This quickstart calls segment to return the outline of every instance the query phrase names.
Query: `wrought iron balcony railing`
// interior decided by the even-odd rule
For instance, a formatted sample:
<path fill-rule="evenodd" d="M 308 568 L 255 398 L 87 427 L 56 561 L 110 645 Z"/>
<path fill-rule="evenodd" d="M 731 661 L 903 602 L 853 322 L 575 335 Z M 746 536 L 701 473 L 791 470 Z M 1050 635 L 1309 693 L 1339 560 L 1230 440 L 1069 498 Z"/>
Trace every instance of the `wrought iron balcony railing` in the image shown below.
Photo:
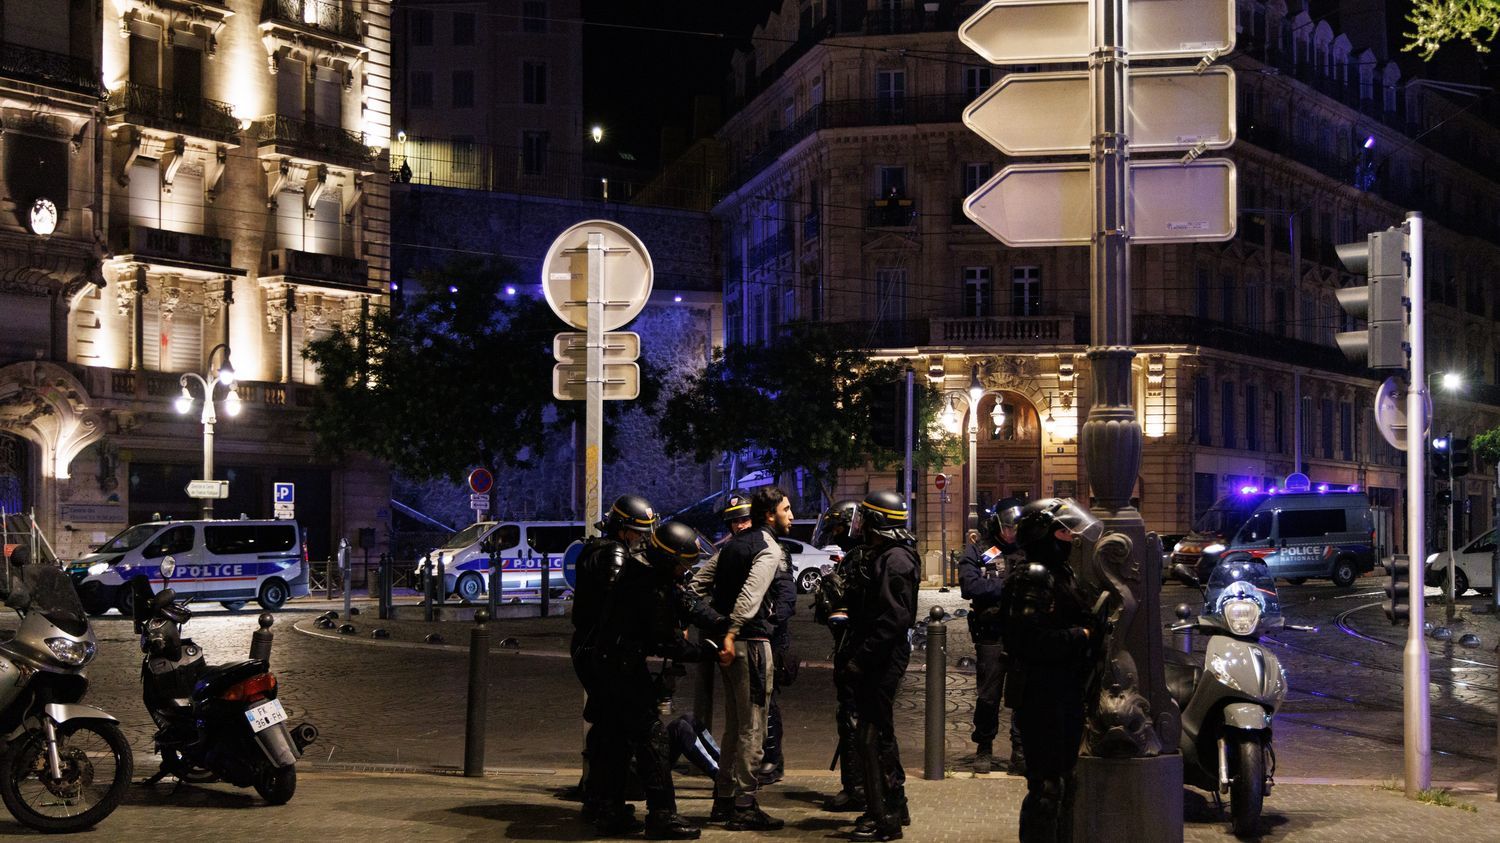
<path fill-rule="evenodd" d="M 119 232 L 113 240 L 116 253 L 130 253 L 144 260 L 157 259 L 227 268 L 233 266 L 230 240 L 222 238 L 140 226 L 131 226 L 127 232 Z"/>
<path fill-rule="evenodd" d="M 914 200 L 903 198 L 873 200 L 867 210 L 866 225 L 872 227 L 903 227 L 915 225 L 918 215 Z"/>
<path fill-rule="evenodd" d="M 329 35 L 343 41 L 360 42 L 360 16 L 342 3 L 329 0 L 266 0 L 261 20 L 281 22 Z"/>
<path fill-rule="evenodd" d="M 90 61 L 69 55 L 51 52 L 24 45 L 0 41 L 0 76 L 8 77 L 48 85 L 53 85 L 84 94 L 100 94 L 103 90 L 98 74 Z"/>
<path fill-rule="evenodd" d="M 108 105 L 111 116 L 121 116 L 125 121 L 188 134 L 222 140 L 232 139 L 239 134 L 240 124 L 228 103 L 179 93 L 128 81 L 123 87 L 109 94 Z"/>
<path fill-rule="evenodd" d="M 352 132 L 341 127 L 314 123 L 280 115 L 269 115 L 255 121 L 252 128 L 262 144 L 274 143 L 288 145 L 305 151 L 313 158 L 331 157 L 336 160 L 363 163 L 373 160 L 373 156 L 361 133 Z"/>
<path fill-rule="evenodd" d="M 292 249 L 272 249 L 266 253 L 266 264 L 262 272 L 262 276 L 288 276 L 346 286 L 363 287 L 368 283 L 368 264 L 364 260 L 336 255 L 308 252 Z"/>

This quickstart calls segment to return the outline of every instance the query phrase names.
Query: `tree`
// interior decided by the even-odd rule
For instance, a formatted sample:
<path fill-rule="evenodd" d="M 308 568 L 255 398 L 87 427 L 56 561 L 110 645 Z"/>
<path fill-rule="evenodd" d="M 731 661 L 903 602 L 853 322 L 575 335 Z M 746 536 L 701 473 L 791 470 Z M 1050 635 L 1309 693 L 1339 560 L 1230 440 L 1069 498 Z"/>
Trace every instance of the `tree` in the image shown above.
<path fill-rule="evenodd" d="M 1412 13 L 1406 19 L 1415 26 L 1415 31 L 1406 33 L 1410 40 L 1403 49 L 1407 51 L 1418 51 L 1424 60 L 1430 60 L 1444 43 L 1459 40 L 1466 41 L 1479 52 L 1489 52 L 1487 42 L 1492 41 L 1500 29 L 1500 3 L 1495 0 L 1414 0 Z"/>
<path fill-rule="evenodd" d="M 1500 427 L 1492 428 L 1474 436 L 1471 440 L 1471 449 L 1475 458 L 1482 463 L 1493 466 L 1500 465 Z"/>
<path fill-rule="evenodd" d="M 555 442 L 583 402 L 553 402 L 551 339 L 563 326 L 542 299 L 504 294 L 505 286 L 518 283 L 513 265 L 463 258 L 423 275 L 417 290 L 400 313 L 379 309 L 363 326 L 310 343 L 303 355 L 318 366 L 323 381 L 311 423 L 322 448 L 336 456 L 352 451 L 365 451 L 412 478 L 460 480 L 471 467 L 528 466 L 532 455 Z"/>
<path fill-rule="evenodd" d="M 869 352 L 836 331 L 822 326 L 800 325 L 768 345 L 737 345 L 718 351 L 707 367 L 673 391 L 665 401 L 661 424 L 670 449 L 693 453 L 700 462 L 724 453 L 754 452 L 776 476 L 797 467 L 806 470 L 830 499 L 839 472 L 872 462 L 882 468 L 902 459 L 904 454 L 874 445 L 872 409 L 880 400 L 881 392 L 905 377 L 906 361 L 870 361 Z M 939 464 L 956 455 L 956 440 L 921 435 L 915 442 L 914 461 L 925 468 Z M 918 432 L 931 430 L 942 397 L 922 376 L 917 379 Z"/>

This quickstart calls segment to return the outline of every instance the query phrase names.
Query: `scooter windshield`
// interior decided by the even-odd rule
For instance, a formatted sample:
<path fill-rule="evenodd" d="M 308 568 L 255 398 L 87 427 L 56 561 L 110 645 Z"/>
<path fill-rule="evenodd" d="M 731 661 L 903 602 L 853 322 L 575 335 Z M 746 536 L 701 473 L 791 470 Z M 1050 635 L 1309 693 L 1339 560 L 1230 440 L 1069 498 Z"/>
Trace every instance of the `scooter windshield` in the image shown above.
<path fill-rule="evenodd" d="M 84 621 L 86 615 L 71 579 L 60 568 L 45 564 L 33 564 L 13 568 L 9 591 L 5 598 L 5 604 L 24 613 L 40 612 L 51 620 Z"/>
<path fill-rule="evenodd" d="M 1231 599 L 1250 598 L 1258 604 L 1260 611 L 1259 628 L 1264 629 L 1280 628 L 1284 621 L 1274 580 L 1266 564 L 1258 559 L 1237 558 L 1220 561 L 1211 573 L 1205 593 L 1204 615 L 1222 615 L 1224 604 Z"/>

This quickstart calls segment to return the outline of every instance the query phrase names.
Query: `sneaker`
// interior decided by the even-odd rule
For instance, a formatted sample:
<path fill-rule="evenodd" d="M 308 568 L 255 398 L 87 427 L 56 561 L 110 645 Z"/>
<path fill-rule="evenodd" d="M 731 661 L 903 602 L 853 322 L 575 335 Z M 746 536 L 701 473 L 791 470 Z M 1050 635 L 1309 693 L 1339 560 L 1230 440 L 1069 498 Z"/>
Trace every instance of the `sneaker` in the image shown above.
<path fill-rule="evenodd" d="M 862 790 L 849 791 L 841 790 L 840 792 L 826 799 L 823 804 L 823 810 L 829 812 L 864 812 L 866 805 Z"/>
<path fill-rule="evenodd" d="M 734 816 L 725 826 L 725 830 L 736 831 L 746 830 L 759 831 L 774 831 L 783 828 L 785 824 L 783 820 L 774 818 L 768 815 L 757 806 L 753 805 L 749 807 L 737 807 Z"/>
<path fill-rule="evenodd" d="M 757 772 L 757 781 L 759 785 L 764 786 L 774 784 L 780 781 L 784 778 L 784 771 L 783 766 L 768 762 L 762 765 Z"/>
<path fill-rule="evenodd" d="M 899 825 L 887 827 L 875 824 L 864 827 L 858 827 L 849 834 L 848 839 L 854 841 L 891 841 L 903 839 L 903 831 Z"/>
<path fill-rule="evenodd" d="M 648 813 L 644 826 L 645 838 L 653 840 L 685 840 L 698 839 L 702 833 L 699 828 L 691 824 L 679 814 L 666 811 Z"/>
<path fill-rule="evenodd" d="M 991 772 L 993 764 L 993 760 L 990 754 L 986 753 L 976 754 L 973 770 L 975 775 L 986 775 Z"/>
<path fill-rule="evenodd" d="M 733 797 L 714 797 L 711 811 L 708 821 L 712 823 L 722 823 L 731 820 L 735 813 L 735 809 Z"/>

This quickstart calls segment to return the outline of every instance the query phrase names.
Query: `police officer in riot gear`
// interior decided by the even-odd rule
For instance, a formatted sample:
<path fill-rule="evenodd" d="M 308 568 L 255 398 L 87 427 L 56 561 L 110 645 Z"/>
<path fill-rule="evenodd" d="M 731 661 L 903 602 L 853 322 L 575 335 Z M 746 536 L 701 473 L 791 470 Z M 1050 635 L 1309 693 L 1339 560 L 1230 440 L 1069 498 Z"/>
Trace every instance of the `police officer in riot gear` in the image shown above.
<path fill-rule="evenodd" d="M 853 688 L 858 720 L 856 739 L 863 763 L 867 809 L 849 838 L 864 841 L 886 841 L 902 838 L 902 826 L 910 823 L 904 788 L 905 777 L 893 724 L 893 702 L 911 656 L 909 633 L 916 620 L 918 558 L 913 535 L 906 530 L 907 508 L 903 496 L 891 491 L 870 492 L 856 509 L 851 530 L 861 538 L 862 550 L 848 586 L 847 658 L 842 668 Z"/>
<path fill-rule="evenodd" d="M 655 524 L 655 515 L 648 501 L 636 495 L 623 495 L 615 501 L 598 527 L 600 535 L 587 540 L 577 562 L 572 617 L 574 632 L 570 645 L 573 667 L 587 695 L 583 718 L 590 724 L 585 740 L 584 775 L 581 783 L 584 821 L 595 823 L 603 834 L 627 833 L 641 829 L 608 772 L 628 762 L 629 749 L 613 715 L 612 706 L 604 702 L 599 669 L 601 624 L 615 593 L 615 587 L 634 556 L 642 549 Z"/>
<path fill-rule="evenodd" d="M 995 511 L 984 520 L 983 540 L 967 544 L 958 564 L 958 575 L 962 597 L 972 602 L 967 621 L 976 652 L 977 689 L 972 739 L 976 744 L 975 773 L 989 773 L 993 763 L 993 741 L 997 734 L 1006 665 L 1000 613 L 1000 598 L 1005 578 L 1012 566 L 1021 564 L 1016 535 L 1016 526 L 1021 510 L 1014 500 L 1006 500 L 997 505 Z M 1012 717 L 1010 731 L 1011 753 L 1010 773 L 1020 775 L 1022 764 L 1018 729 Z"/>
<path fill-rule="evenodd" d="M 1093 544 L 1102 534 L 1102 524 L 1074 500 L 1053 498 L 1033 502 L 1023 508 L 1016 535 L 1027 561 L 1011 572 L 1000 597 L 1004 643 L 1010 661 L 1005 700 L 1013 709 L 1025 754 L 1027 793 L 1020 812 L 1020 837 L 1023 843 L 1071 841 L 1072 824 L 1073 774 L 1084 726 L 1086 683 L 1107 631 L 1089 608 L 1090 603 L 1069 563 L 1075 537 Z"/>
<path fill-rule="evenodd" d="M 856 742 L 857 718 L 852 677 L 847 670 L 848 595 L 846 584 L 856 577 L 863 551 L 859 539 L 851 534 L 851 526 L 859 501 L 845 500 L 834 504 L 820 516 L 813 538 L 813 544 L 819 547 L 837 546 L 841 551 L 834 569 L 821 578 L 815 597 L 815 620 L 829 627 L 833 640 L 834 681 L 837 701 L 836 720 L 839 741 L 834 762 L 840 767 L 841 791 L 824 801 L 824 809 L 833 812 L 862 812 L 866 809 L 863 770 Z"/>

